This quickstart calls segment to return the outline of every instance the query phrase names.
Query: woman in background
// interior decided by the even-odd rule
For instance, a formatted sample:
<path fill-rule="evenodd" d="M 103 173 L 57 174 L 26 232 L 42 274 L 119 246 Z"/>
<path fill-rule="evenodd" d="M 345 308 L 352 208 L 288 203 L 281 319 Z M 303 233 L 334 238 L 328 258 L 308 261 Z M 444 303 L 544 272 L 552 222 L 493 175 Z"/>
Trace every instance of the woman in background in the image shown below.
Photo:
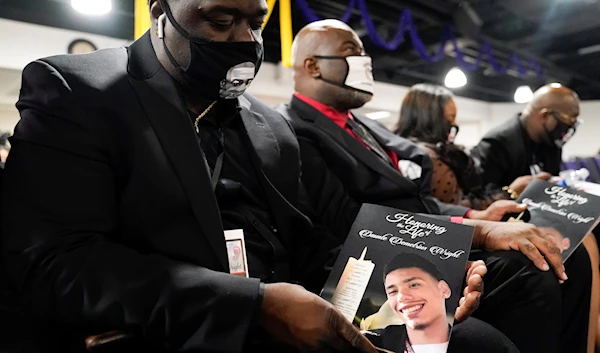
<path fill-rule="evenodd" d="M 417 84 L 411 88 L 403 101 L 399 118 L 394 132 L 399 136 L 410 139 L 425 148 L 429 153 L 433 162 L 432 195 L 444 203 L 461 204 L 475 210 L 484 210 L 492 203 L 497 200 L 509 198 L 507 193 L 483 189 L 483 182 L 476 170 L 474 161 L 466 152 L 464 147 L 454 144 L 454 140 L 459 130 L 456 120 L 457 111 L 452 92 L 443 87 L 430 84 Z"/>

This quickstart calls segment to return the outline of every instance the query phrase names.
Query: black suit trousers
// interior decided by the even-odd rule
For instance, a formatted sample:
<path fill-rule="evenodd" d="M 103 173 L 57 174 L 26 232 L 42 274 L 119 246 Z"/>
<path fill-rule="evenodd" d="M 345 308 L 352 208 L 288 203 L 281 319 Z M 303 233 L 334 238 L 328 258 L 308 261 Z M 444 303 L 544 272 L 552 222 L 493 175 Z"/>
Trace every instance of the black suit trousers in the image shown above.
<path fill-rule="evenodd" d="M 489 252 L 475 251 L 471 253 L 470 260 L 484 260 L 488 268 L 488 272 L 484 278 L 484 294 L 479 308 L 473 316 L 490 324 L 508 336 L 516 345 L 522 353 L 531 353 L 535 352 L 554 353 L 562 352 L 579 353 L 586 353 L 588 331 L 591 289 L 591 265 L 588 254 L 583 247 L 579 247 L 569 259 L 565 265 L 569 279 L 562 286 L 552 271 L 544 272 L 537 269 L 529 259 L 519 252 Z"/>

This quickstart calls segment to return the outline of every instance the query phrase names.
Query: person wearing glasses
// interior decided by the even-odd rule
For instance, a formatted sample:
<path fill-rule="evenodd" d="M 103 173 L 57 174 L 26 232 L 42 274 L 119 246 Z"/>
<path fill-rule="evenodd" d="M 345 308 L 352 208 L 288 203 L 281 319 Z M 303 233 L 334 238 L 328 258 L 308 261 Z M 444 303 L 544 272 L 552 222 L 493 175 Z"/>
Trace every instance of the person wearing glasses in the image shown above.
<path fill-rule="evenodd" d="M 521 212 L 524 207 L 509 200 L 506 193 L 500 189 L 486 190 L 484 181 L 478 173 L 473 160 L 465 148 L 454 143 L 455 138 L 459 131 L 457 119 L 457 109 L 452 92 L 444 87 L 432 84 L 421 83 L 413 86 L 403 99 L 399 118 L 395 126 L 394 133 L 401 137 L 408 139 L 416 143 L 427 151 L 433 161 L 433 172 L 431 180 L 432 196 L 444 203 L 464 206 L 464 214 L 466 218 L 500 221 L 506 213 Z"/>
<path fill-rule="evenodd" d="M 557 83 L 553 83 L 542 87 L 535 92 L 533 98 L 524 109 L 513 119 L 487 133 L 471 153 L 478 162 L 478 166 L 485 182 L 497 188 L 505 188 L 513 196 L 518 196 L 532 178 L 536 177 L 548 180 L 553 175 L 558 175 L 562 160 L 562 148 L 574 134 L 577 128 L 582 122 L 578 117 L 580 112 L 578 95 L 570 89 Z"/>

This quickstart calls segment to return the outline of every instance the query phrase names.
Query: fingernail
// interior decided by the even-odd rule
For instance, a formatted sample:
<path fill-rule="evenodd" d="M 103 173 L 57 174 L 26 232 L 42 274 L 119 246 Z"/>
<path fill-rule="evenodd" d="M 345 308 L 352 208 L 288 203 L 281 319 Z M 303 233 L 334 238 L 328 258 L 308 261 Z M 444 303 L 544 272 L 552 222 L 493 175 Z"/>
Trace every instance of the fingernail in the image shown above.
<path fill-rule="evenodd" d="M 548 264 L 544 262 L 542 266 L 542 270 L 544 271 L 548 271 L 550 269 Z"/>
<path fill-rule="evenodd" d="M 559 284 L 563 284 L 566 282 L 564 280 L 560 280 L 559 278 Z"/>
<path fill-rule="evenodd" d="M 568 280 L 568 277 L 566 273 L 567 272 L 563 272 L 562 276 L 561 277 L 564 281 Z"/>
<path fill-rule="evenodd" d="M 526 204 L 520 204 L 519 207 L 524 208 L 528 207 L 527 206 Z"/>

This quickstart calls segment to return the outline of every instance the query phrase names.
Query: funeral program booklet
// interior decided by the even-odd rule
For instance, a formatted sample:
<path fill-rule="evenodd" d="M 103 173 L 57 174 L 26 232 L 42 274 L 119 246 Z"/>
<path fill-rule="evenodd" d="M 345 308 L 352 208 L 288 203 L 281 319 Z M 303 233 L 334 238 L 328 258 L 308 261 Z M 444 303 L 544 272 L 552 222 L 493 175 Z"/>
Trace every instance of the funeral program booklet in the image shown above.
<path fill-rule="evenodd" d="M 361 329 L 367 338 L 382 352 L 410 353 L 424 350 L 428 352 L 445 353 L 447 348 L 455 311 L 464 288 L 466 267 L 473 236 L 473 228 L 435 218 L 428 217 L 378 205 L 364 204 L 357 217 L 321 294 L 327 300 L 340 310 L 347 319 Z"/>
<path fill-rule="evenodd" d="M 541 231 L 550 236 L 562 252 L 562 258 L 565 262 L 580 244 L 585 236 L 597 225 L 600 214 L 600 197 L 596 196 L 564 186 L 560 186 L 538 179 L 534 179 L 521 194 L 517 201 L 528 205 L 528 211 L 530 215 L 528 222 L 537 226 Z"/>

